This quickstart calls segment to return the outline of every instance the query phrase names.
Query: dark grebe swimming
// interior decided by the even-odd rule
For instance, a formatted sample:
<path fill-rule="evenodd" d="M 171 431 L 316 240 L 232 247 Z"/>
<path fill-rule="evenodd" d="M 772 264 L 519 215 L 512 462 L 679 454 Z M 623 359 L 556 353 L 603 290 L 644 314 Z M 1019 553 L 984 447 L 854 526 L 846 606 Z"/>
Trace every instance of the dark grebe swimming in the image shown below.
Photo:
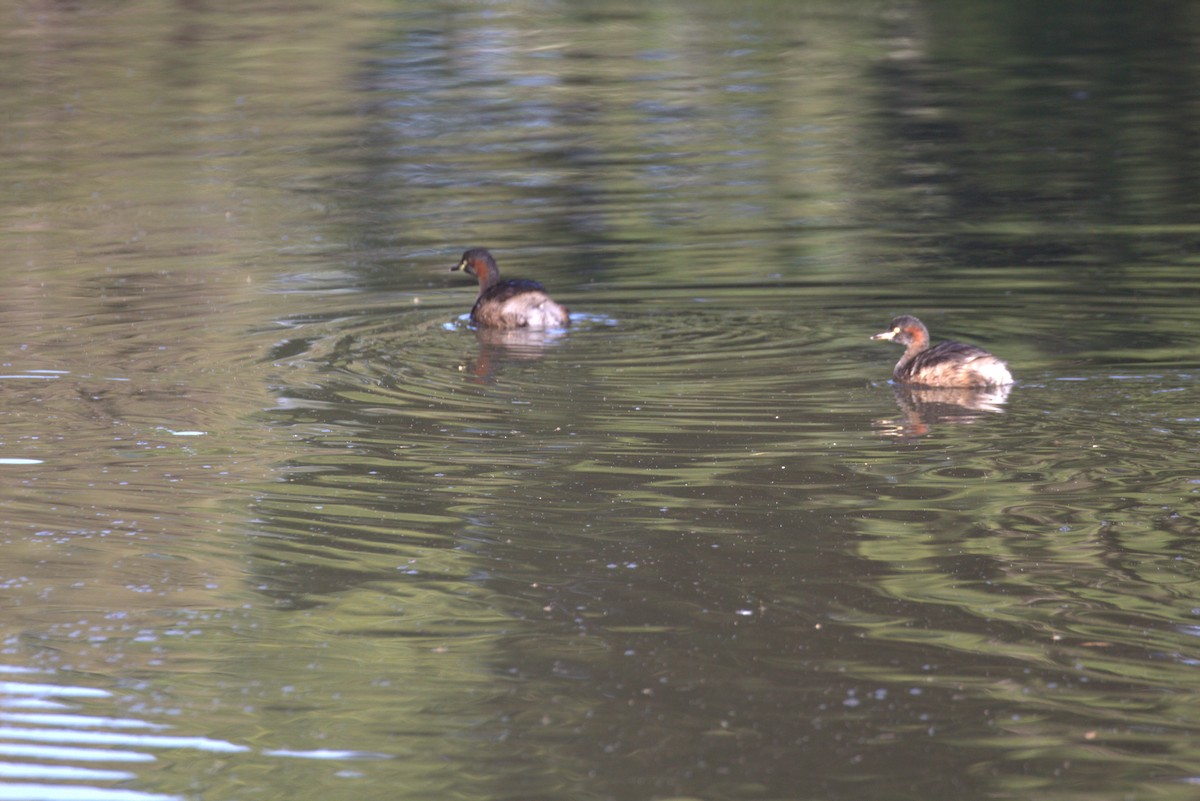
<path fill-rule="evenodd" d="M 920 320 L 910 315 L 903 315 L 892 319 L 888 330 L 871 336 L 872 340 L 890 340 L 906 346 L 906 350 L 893 370 L 893 377 L 898 383 L 937 387 L 963 388 L 1001 386 L 1011 384 L 1013 380 L 1005 362 L 976 346 L 955 342 L 943 342 L 930 348 L 928 330 Z"/>
<path fill-rule="evenodd" d="M 531 280 L 517 279 L 501 280 L 499 270 L 494 259 L 486 249 L 477 248 L 464 251 L 459 264 L 450 271 L 462 270 L 478 278 L 480 292 L 470 314 L 471 321 L 483 328 L 517 328 L 542 329 L 566 327 L 569 322 L 568 311 L 549 297 L 540 283 Z"/>

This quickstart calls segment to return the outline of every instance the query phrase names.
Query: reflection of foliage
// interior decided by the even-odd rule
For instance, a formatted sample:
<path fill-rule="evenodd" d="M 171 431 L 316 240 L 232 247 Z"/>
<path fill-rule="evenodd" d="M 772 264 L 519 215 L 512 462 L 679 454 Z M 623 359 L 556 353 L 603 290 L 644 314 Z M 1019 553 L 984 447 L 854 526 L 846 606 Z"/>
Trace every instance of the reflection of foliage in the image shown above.
<path fill-rule="evenodd" d="M 1044 667 L 1056 664 L 1078 675 L 1146 683 L 1185 681 L 1200 650 L 1181 638 L 1181 626 L 1195 618 L 1194 587 L 1198 578 L 1188 558 L 1200 522 L 1194 512 L 1177 509 L 1178 500 L 1193 493 L 1194 472 L 1185 453 L 1172 465 L 1170 440 L 1162 433 L 1144 433 L 1137 442 L 1126 427 L 1120 428 L 1121 448 L 1113 451 L 1090 437 L 1067 440 L 1055 428 L 1054 441 L 1039 449 L 1037 438 L 1023 440 L 1021 449 L 1000 454 L 983 450 L 948 466 L 897 466 L 895 488 L 883 488 L 887 512 L 861 521 L 867 537 L 858 551 L 873 562 L 890 565 L 890 575 L 879 580 L 880 590 L 904 606 L 894 624 L 872 626 L 872 636 L 900 641 L 933 642 L 980 656 L 1026 661 Z M 1021 495 L 1013 495 L 1014 479 Z"/>

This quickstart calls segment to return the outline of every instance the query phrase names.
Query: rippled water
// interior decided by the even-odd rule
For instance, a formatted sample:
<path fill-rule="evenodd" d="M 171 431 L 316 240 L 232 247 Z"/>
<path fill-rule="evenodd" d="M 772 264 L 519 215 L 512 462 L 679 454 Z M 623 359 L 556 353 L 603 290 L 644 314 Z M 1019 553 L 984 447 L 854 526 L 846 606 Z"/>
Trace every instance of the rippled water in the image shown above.
<path fill-rule="evenodd" d="M 1198 21 L 1187 6 L 1009 8 L 1000 16 L 981 4 L 572 4 L 351 2 L 321 7 L 26 4 L 0 13 L 6 76 L 0 144 L 7 170 L 0 426 L 0 588 L 0 799 L 648 798 L 1190 798 L 1200 777 L 1197 703 L 1197 358 L 1194 42 Z M 907 391 L 888 382 L 899 348 L 868 339 L 898 312 L 918 313 L 936 337 L 971 340 L 1007 358 L 1019 382 L 1008 392 Z M 467 246 L 491 247 L 507 276 L 539 278 L 574 314 L 566 332 L 477 332 L 466 321 L 476 288 L 450 269 Z"/>

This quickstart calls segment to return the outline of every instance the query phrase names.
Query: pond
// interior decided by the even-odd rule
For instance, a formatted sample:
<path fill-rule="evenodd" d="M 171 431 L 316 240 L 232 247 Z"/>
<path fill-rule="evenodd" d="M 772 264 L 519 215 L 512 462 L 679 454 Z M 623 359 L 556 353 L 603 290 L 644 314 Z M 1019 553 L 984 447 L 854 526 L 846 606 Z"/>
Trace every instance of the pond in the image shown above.
<path fill-rule="evenodd" d="M 22 3 L 1 12 L 5 240 L 0 431 L 0 532 L 5 548 L 0 675 L 0 799 L 923 799 L 1191 798 L 1200 779 L 1200 464 L 1197 149 L 1200 15 L 1184 3 L 1142 5 L 825 2 L 348 2 L 333 4 Z M 973 342 L 1007 359 L 1017 383 L 993 392 L 913 391 L 890 382 L 899 347 L 869 339 L 899 313 L 918 314 L 936 338 Z M 505 276 L 539 279 L 573 314 L 565 331 L 496 333 L 469 324 L 474 281 L 450 270 L 474 246 L 490 248 Z"/>

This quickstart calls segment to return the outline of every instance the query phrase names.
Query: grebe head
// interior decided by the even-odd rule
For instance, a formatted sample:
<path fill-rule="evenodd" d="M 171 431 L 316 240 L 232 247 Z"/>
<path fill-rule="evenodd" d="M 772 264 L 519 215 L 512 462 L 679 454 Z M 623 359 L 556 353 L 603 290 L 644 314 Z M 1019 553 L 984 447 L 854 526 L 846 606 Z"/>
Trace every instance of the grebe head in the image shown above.
<path fill-rule="evenodd" d="M 917 318 L 910 315 L 902 315 L 893 319 L 890 324 L 888 330 L 872 335 L 871 340 L 889 340 L 910 347 L 915 346 L 920 349 L 929 343 L 929 336 L 926 326 Z"/>
<path fill-rule="evenodd" d="M 464 252 L 459 263 L 451 271 L 463 271 L 478 278 L 481 288 L 485 288 L 499 280 L 499 270 L 494 259 L 488 250 L 481 248 L 473 248 Z"/>

